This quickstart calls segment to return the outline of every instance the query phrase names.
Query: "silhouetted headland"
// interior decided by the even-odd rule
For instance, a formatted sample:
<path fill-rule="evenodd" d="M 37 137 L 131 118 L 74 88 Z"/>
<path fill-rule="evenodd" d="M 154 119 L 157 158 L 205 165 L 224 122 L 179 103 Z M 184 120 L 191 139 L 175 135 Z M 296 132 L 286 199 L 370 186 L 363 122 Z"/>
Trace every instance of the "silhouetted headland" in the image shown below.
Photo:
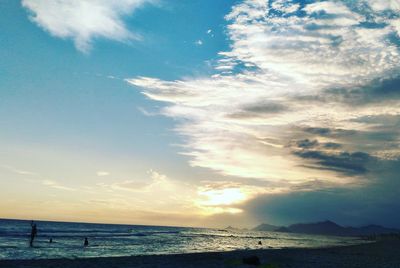
<path fill-rule="evenodd" d="M 382 226 L 376 225 L 368 225 L 360 227 L 344 227 L 335 223 L 331 221 L 327 220 L 327 221 L 312 223 L 301 223 L 293 224 L 287 227 L 283 226 L 277 226 L 264 223 L 257 226 L 252 230 L 261 231 L 286 232 L 309 234 L 320 235 L 349 236 L 376 236 L 385 235 L 387 236 L 391 234 L 396 235 L 400 235 L 400 230 L 391 228 L 387 228 Z"/>

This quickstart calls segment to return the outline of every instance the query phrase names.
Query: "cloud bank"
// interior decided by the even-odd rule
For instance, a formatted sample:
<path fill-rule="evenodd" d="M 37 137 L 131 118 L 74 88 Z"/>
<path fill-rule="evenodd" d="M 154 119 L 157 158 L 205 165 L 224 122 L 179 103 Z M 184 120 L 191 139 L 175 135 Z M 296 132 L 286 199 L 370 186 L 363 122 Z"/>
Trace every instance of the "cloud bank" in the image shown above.
<path fill-rule="evenodd" d="M 140 7 L 147 3 L 155 2 L 151 0 L 121 0 L 117 1 L 97 0 L 22 0 L 22 6 L 31 12 L 30 17 L 32 21 L 55 37 L 66 39 L 72 39 L 77 49 L 83 52 L 87 52 L 91 49 L 93 40 L 97 38 L 104 38 L 123 42 L 131 40 L 140 39 L 139 35 L 129 30 L 123 22 L 123 17 L 131 14 Z"/>
<path fill-rule="evenodd" d="M 227 16 L 227 33 L 231 41 L 231 49 L 220 53 L 212 76 L 190 78 L 174 81 L 168 81 L 147 77 L 136 77 L 125 80 L 132 85 L 141 88 L 144 94 L 151 99 L 169 104 L 161 111 L 164 115 L 178 120 L 176 131 L 184 137 L 183 153 L 189 156 L 191 165 L 208 168 L 222 175 L 244 178 L 252 178 L 289 185 L 292 190 L 294 186 L 317 181 L 327 185 L 345 185 L 364 184 L 371 175 L 376 163 L 396 160 L 400 157 L 399 139 L 400 97 L 398 78 L 400 62 L 399 47 L 399 2 L 371 0 L 353 1 L 275 1 L 247 0 L 234 6 Z"/>

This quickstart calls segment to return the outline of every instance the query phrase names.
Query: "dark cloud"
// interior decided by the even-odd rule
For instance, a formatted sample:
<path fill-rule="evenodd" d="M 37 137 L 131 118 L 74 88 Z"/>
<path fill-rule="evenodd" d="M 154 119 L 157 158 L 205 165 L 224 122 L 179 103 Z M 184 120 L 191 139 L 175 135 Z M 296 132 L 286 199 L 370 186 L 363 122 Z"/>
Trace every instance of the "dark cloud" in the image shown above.
<path fill-rule="evenodd" d="M 325 137 L 341 137 L 346 136 L 353 135 L 357 132 L 354 130 L 350 130 L 334 128 L 316 127 L 306 127 L 302 129 L 305 133 L 312 134 Z"/>
<path fill-rule="evenodd" d="M 373 138 L 374 134 L 374 130 L 370 129 L 367 131 L 354 130 L 346 129 L 331 128 L 313 127 L 306 127 L 301 129 L 302 133 L 295 133 L 299 136 L 308 136 L 328 138 L 339 140 L 351 140 L 351 143 L 357 142 L 357 140 L 368 139 Z M 382 131 L 380 128 L 377 132 L 381 135 L 383 135 Z M 332 143 L 334 142 L 329 142 Z"/>
<path fill-rule="evenodd" d="M 396 78 L 377 79 L 373 80 L 370 84 L 360 87 L 344 88 L 334 88 L 328 89 L 325 93 L 324 100 L 326 101 L 339 102 L 344 104 L 353 105 L 360 105 L 358 106 L 367 105 L 373 103 L 377 103 L 385 101 L 391 101 L 400 99 L 400 77 L 394 77 Z"/>
<path fill-rule="evenodd" d="M 342 152 L 338 154 L 331 154 L 319 151 L 313 150 L 303 150 L 294 152 L 294 154 L 300 157 L 305 159 L 314 160 L 314 165 L 307 167 L 322 169 L 327 170 L 325 169 L 333 170 L 344 173 L 348 175 L 358 175 L 366 173 L 367 171 L 366 165 L 373 159 L 369 154 L 362 152 L 353 152 L 355 153 Z"/>
<path fill-rule="evenodd" d="M 317 140 L 313 140 L 306 139 L 302 140 L 297 141 L 297 147 L 302 148 L 313 148 L 319 145 L 319 142 Z"/>
<path fill-rule="evenodd" d="M 336 150 L 340 149 L 350 151 L 363 151 L 369 153 L 379 152 L 387 150 L 392 150 L 399 147 L 399 142 L 400 134 L 399 130 L 400 126 L 400 116 L 394 115 L 382 115 L 378 116 L 364 116 L 351 120 L 364 125 L 364 130 L 359 130 L 328 128 L 306 127 L 300 128 L 300 131 L 294 129 L 293 136 L 296 137 L 305 137 L 310 140 L 318 140 L 322 138 L 329 141 L 319 144 L 319 147 L 313 147 L 316 148 L 330 150 Z M 300 146 L 298 148 L 305 148 Z"/>
<path fill-rule="evenodd" d="M 246 111 L 258 113 L 278 113 L 280 112 L 289 110 L 288 107 L 278 103 L 268 102 L 260 102 L 262 103 L 258 103 L 250 105 L 243 107 L 243 110 Z"/>
<path fill-rule="evenodd" d="M 376 79 L 370 82 L 369 84 L 361 86 L 343 87 L 335 87 L 329 88 L 317 94 L 300 94 L 291 97 L 291 101 L 310 104 L 312 103 L 317 104 L 321 104 L 331 103 L 333 106 L 336 102 L 342 105 L 355 106 L 360 107 L 373 104 L 382 104 L 386 103 L 389 105 L 394 102 L 398 102 L 400 99 L 400 77 L 391 77 L 393 78 Z"/>
<path fill-rule="evenodd" d="M 377 80 L 373 81 L 370 85 L 366 87 L 353 90 L 354 96 L 357 97 L 356 100 L 360 100 L 367 103 L 371 102 L 375 102 L 385 100 L 391 100 L 400 98 L 400 76 L 395 78 L 381 80 Z"/>
<path fill-rule="evenodd" d="M 338 149 L 342 147 L 342 145 L 337 143 L 331 142 L 326 142 L 328 143 L 324 143 L 323 146 L 324 148 L 329 149 Z"/>
<path fill-rule="evenodd" d="M 311 133 L 312 134 L 316 134 L 322 136 L 330 135 L 332 132 L 333 131 L 329 128 L 324 128 L 308 127 L 310 128 L 305 128 L 304 131 L 307 132 Z"/>
<path fill-rule="evenodd" d="M 274 224 L 290 224 L 298 222 L 308 222 L 325 220 L 329 219 L 344 225 L 352 225 L 379 224 L 391 227 L 400 227 L 400 214 L 396 213 L 400 208 L 400 202 L 396 199 L 387 200 L 376 195 L 370 196 L 363 195 L 373 194 L 370 188 L 366 189 L 355 189 L 333 189 L 321 191 L 303 192 L 294 192 L 289 194 L 277 195 L 265 195 L 254 200 L 246 206 L 247 212 L 256 215 L 260 222 L 267 222 L 267 219 L 274 219 Z"/>
<path fill-rule="evenodd" d="M 233 118 L 255 118 L 260 117 L 264 118 L 269 115 L 273 115 L 290 110 L 287 106 L 284 105 L 279 103 L 269 102 L 258 102 L 260 103 L 249 104 L 242 107 L 239 111 L 229 114 L 228 117 Z"/>
<path fill-rule="evenodd" d="M 269 222 L 273 224 L 290 224 L 298 222 L 304 222 L 319 221 L 329 219 L 344 225 L 354 225 L 379 224 L 390 227 L 400 227 L 400 198 L 400 180 L 398 180 L 398 174 L 400 174 L 400 161 L 389 161 L 385 160 L 375 162 L 373 167 L 366 177 L 367 183 L 362 185 L 343 188 L 335 187 L 325 187 L 318 189 L 320 182 L 319 180 L 309 182 L 307 191 L 298 191 L 281 194 L 268 194 L 259 196 L 243 206 L 246 211 L 260 222 Z"/>
<path fill-rule="evenodd" d="M 304 140 L 299 140 L 295 142 L 297 147 L 301 149 L 322 148 L 321 149 L 333 150 L 341 148 L 342 146 L 341 144 L 333 142 L 320 143 L 319 141 L 315 139 L 314 140 L 306 139 L 302 139 Z"/>
<path fill-rule="evenodd" d="M 387 115 L 365 116 L 359 117 L 352 120 L 352 121 L 357 122 L 369 124 L 379 125 L 379 127 L 383 127 L 381 126 L 388 127 L 388 126 L 395 127 L 400 127 L 400 117 L 399 115 L 385 114 Z"/>

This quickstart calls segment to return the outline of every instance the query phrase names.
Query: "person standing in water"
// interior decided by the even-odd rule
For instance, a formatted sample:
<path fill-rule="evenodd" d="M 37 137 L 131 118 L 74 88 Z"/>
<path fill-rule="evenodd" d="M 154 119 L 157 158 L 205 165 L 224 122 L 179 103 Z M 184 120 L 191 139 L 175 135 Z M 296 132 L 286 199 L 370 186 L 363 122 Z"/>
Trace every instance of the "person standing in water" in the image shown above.
<path fill-rule="evenodd" d="M 88 239 L 86 236 L 84 242 L 84 247 L 90 246 L 89 245 Z"/>
<path fill-rule="evenodd" d="M 32 221 L 31 222 L 31 228 L 30 243 L 30 247 L 33 247 L 33 243 L 35 238 L 37 234 L 37 228 L 36 224 Z"/>

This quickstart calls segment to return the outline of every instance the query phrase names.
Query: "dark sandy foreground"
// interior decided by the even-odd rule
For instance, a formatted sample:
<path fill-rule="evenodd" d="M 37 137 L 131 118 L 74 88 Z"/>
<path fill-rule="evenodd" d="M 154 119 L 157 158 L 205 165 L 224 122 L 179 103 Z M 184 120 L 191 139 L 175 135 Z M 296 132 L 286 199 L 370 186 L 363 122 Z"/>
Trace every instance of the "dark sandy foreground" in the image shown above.
<path fill-rule="evenodd" d="M 400 240 L 396 241 L 386 241 L 354 246 L 317 249 L 289 249 L 238 251 L 218 253 L 206 253 L 148 256 L 117 257 L 103 258 L 81 259 L 70 260 L 66 259 L 20 261 L 22 260 L 6 261 L 0 261 L 0 268 L 6 267 L 9 268 L 20 267 L 28 268 L 32 267 L 43 268 L 89 268 L 96 267 L 103 268 L 156 267 L 164 268 L 181 267 L 255 267 L 257 266 L 246 265 L 242 263 L 242 257 L 258 256 L 261 261 L 260 267 L 280 268 L 287 267 L 294 267 L 298 268 L 307 267 L 332 267 L 336 268 L 345 267 L 375 267 L 387 267 L 400 268 Z"/>

